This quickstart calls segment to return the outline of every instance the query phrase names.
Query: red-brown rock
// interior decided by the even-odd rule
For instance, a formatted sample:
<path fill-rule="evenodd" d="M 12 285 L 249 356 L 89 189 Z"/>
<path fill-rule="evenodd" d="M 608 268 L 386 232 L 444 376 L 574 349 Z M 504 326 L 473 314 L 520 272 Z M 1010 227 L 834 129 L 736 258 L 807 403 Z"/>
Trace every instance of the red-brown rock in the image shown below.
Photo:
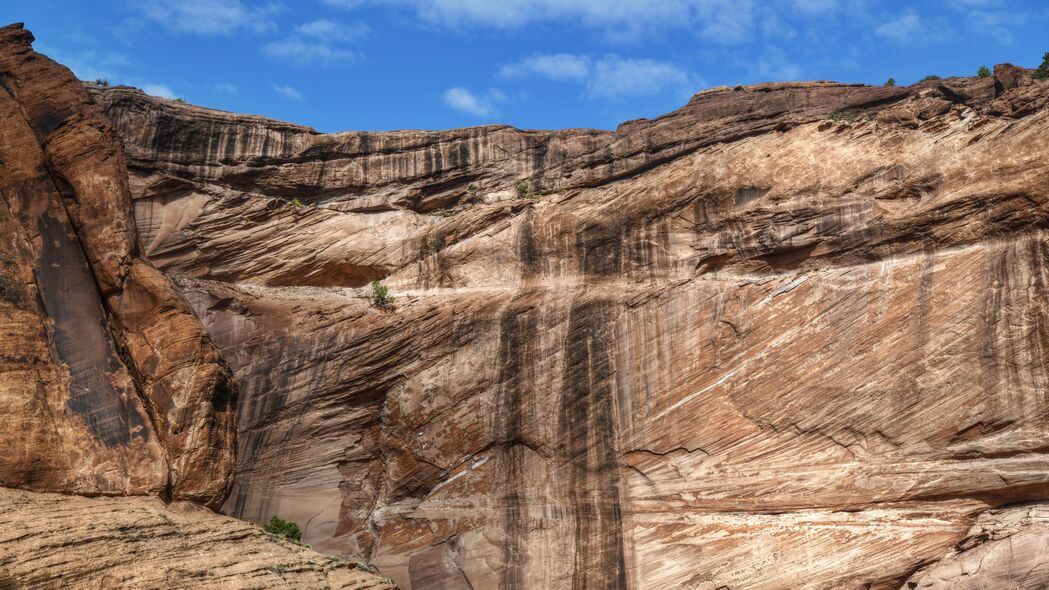
<path fill-rule="evenodd" d="M 126 407 L 161 408 L 193 425 L 222 414 L 219 354 L 179 337 L 197 327 L 159 267 L 203 324 L 238 383 L 236 469 L 224 513 L 261 523 L 275 513 L 302 524 L 305 541 L 326 552 L 369 559 L 404 588 L 870 588 L 1044 586 L 1041 550 L 1049 537 L 1041 511 L 1049 501 L 1048 383 L 1049 86 L 999 66 L 994 79 L 952 78 L 897 89 L 817 82 L 711 89 L 665 117 L 628 122 L 615 131 L 525 131 L 499 126 L 447 131 L 319 134 L 307 128 L 150 98 L 133 89 L 86 87 L 99 107 L 76 106 L 104 140 L 114 130 L 123 140 L 129 189 L 102 203 L 85 176 L 64 186 L 55 172 L 102 153 L 89 168 L 120 176 L 123 154 L 114 142 L 76 157 L 14 124 L 4 139 L 40 157 L 21 156 L 3 178 L 30 178 L 44 187 L 3 186 L 69 226 L 62 251 L 84 256 L 106 299 L 76 306 L 75 322 L 112 326 L 118 360 L 135 368 L 113 397 Z M 5 358 L 20 392 L 42 387 L 50 342 L 24 326 L 59 313 L 15 299 L 17 336 L 35 356 Z M 89 453 L 92 461 L 204 454 L 198 438 L 158 425 L 156 442 Z M 4 474 L 62 473 L 47 437 L 79 435 L 60 422 L 16 450 L 36 449 L 41 462 L 4 468 Z M 25 294 L 49 288 L 34 277 L 40 246 L 27 240 L 2 247 Z M 1 398 L 26 425 L 50 406 L 12 392 Z M 163 379 L 179 358 L 206 358 L 205 379 Z M 132 232 L 131 209 L 144 256 L 136 258 L 134 238 L 80 236 L 112 225 Z M 382 279 L 394 296 L 393 306 L 372 306 L 367 282 Z M 148 493 L 163 476 L 140 468 L 136 493 Z M 212 382 L 202 412 L 185 385 Z M 11 213 L 5 226 L 28 233 L 24 219 Z M 41 113 L 65 112 L 60 94 Z M 186 476 L 205 484 L 208 468 Z M 79 277 L 68 262 L 58 278 Z"/>
<path fill-rule="evenodd" d="M 3 194 L 1 259 L 3 270 L 4 377 L 0 379 L 3 428 L 0 433 L 0 484 L 37 490 L 97 494 L 157 494 L 218 506 L 225 498 L 234 467 L 234 389 L 229 372 L 205 330 L 167 278 L 139 255 L 138 237 L 127 186 L 127 165 L 121 141 L 81 83 L 65 68 L 32 51 L 30 33 L 17 24 L 0 29 L 0 129 L 0 190 Z"/>

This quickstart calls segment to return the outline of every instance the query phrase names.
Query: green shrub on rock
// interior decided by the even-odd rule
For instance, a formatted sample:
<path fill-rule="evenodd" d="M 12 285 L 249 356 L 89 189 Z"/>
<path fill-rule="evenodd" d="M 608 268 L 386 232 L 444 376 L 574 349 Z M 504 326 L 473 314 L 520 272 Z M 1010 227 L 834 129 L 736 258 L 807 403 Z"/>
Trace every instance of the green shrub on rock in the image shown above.
<path fill-rule="evenodd" d="M 387 309 L 391 307 L 393 299 L 388 293 L 388 288 L 379 281 L 376 280 L 371 282 L 372 292 L 372 304 L 376 307 L 382 309 Z"/>
<path fill-rule="evenodd" d="M 284 520 L 274 515 L 263 529 L 268 533 L 283 537 L 294 542 L 301 542 L 301 531 L 296 523 Z"/>
<path fill-rule="evenodd" d="M 1046 52 L 1043 57 L 1043 61 L 1039 67 L 1035 72 L 1034 77 L 1037 79 L 1044 80 L 1049 79 L 1049 52 Z"/>

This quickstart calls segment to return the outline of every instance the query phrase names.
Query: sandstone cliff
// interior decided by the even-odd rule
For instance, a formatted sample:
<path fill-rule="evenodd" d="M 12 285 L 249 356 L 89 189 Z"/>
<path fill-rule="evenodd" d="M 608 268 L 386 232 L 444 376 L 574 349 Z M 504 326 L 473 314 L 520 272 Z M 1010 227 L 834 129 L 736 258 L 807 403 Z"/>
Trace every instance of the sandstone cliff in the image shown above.
<path fill-rule="evenodd" d="M 616 131 L 523 131 L 503 126 L 432 132 L 318 134 L 309 129 L 150 98 L 130 89 L 93 89 L 126 145 L 137 222 L 146 252 L 179 286 L 230 363 L 240 386 L 238 472 L 225 513 L 258 521 L 276 512 L 306 523 L 306 539 L 326 551 L 370 557 L 404 588 L 881 588 L 900 587 L 920 567 L 924 586 L 972 555 L 985 541 L 966 533 L 988 508 L 1049 499 L 1046 405 L 1046 286 L 1049 89 L 1018 68 L 1000 65 L 996 79 L 949 79 L 898 89 L 816 82 L 713 89 L 667 116 L 625 124 Z M 1048 583 L 1040 558 L 995 560 L 989 579 L 1031 570 L 1035 585 Z M 382 278 L 397 298 L 395 312 L 372 308 L 362 284 Z M 1044 537 L 1036 526 L 1028 531 L 1032 556 Z"/>
<path fill-rule="evenodd" d="M 1043 501 L 1049 501 L 1046 386 L 1049 163 L 1049 88 L 1018 67 L 999 66 L 993 79 L 951 79 L 892 89 L 814 82 L 712 89 L 662 118 L 629 122 L 615 131 L 527 131 L 495 126 L 452 131 L 319 134 L 308 128 L 151 98 L 133 89 L 87 87 L 124 145 L 129 193 L 142 256 L 168 275 L 232 370 L 236 388 L 236 474 L 223 513 L 259 522 L 275 513 L 303 524 L 306 541 L 325 552 L 370 560 L 403 588 L 756 588 L 1043 587 L 1049 583 Z M 366 284 L 378 278 L 392 288 L 394 310 L 371 307 Z M 35 258 L 25 254 L 20 268 L 28 290 Z M 130 219 L 112 211 L 90 219 Z"/>
<path fill-rule="evenodd" d="M 301 545 L 265 533 L 257 528 L 232 518 L 220 517 L 182 502 L 166 506 L 158 498 L 90 498 L 0 489 L 0 588 L 111 589 L 115 588 L 242 589 L 277 588 L 363 590 L 393 590 L 395 585 L 354 564 L 318 554 Z"/>
<path fill-rule="evenodd" d="M 281 587 L 392 588 L 369 572 L 353 572 L 303 547 L 270 547 L 262 530 L 213 515 L 228 495 L 235 465 L 235 383 L 217 347 L 174 284 L 142 255 L 127 182 L 127 162 L 121 142 L 97 104 L 68 70 L 31 50 L 32 35 L 17 24 L 0 29 L 0 486 L 91 496 L 154 496 L 154 500 L 122 498 L 101 502 L 0 489 L 0 587 L 9 588 Z M 201 507 L 195 517 L 166 517 L 161 498 Z M 289 572 L 259 572 L 268 558 L 287 565 Z"/>
<path fill-rule="evenodd" d="M 127 185 L 126 160 L 119 140 L 98 108 L 69 71 L 31 50 L 31 35 L 19 26 L 0 28 L 0 196 L 0 322 L 4 344 L 0 354 L 0 413 L 5 419 L 0 434 L 0 485 L 86 494 L 157 494 L 217 506 L 225 497 L 233 472 L 234 390 L 229 371 L 205 330 L 169 280 L 141 256 Z"/>

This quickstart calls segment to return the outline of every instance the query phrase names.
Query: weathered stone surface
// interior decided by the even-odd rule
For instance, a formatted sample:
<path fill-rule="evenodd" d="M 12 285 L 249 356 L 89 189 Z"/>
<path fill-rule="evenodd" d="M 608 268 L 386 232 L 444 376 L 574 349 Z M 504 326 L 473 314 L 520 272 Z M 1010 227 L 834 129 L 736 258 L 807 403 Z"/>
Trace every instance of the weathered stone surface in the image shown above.
<path fill-rule="evenodd" d="M 388 590 L 396 588 L 391 582 L 353 564 L 321 555 L 306 547 L 265 533 L 255 526 L 196 507 L 166 506 L 157 498 L 86 498 L 0 488 L 0 587 L 32 589 L 59 588 L 79 589 L 154 588 L 207 589 L 251 589 L 282 588 L 363 590 Z"/>
<path fill-rule="evenodd" d="M 138 239 L 127 186 L 126 160 L 121 142 L 83 86 L 68 70 L 31 50 L 32 35 L 15 24 L 0 30 L 0 194 L 0 264 L 4 295 L 0 303 L 4 339 L 0 369 L 0 484 L 38 490 L 96 494 L 157 494 L 219 506 L 224 499 L 233 473 L 235 432 L 231 375 L 208 335 L 169 280 L 139 255 Z"/>
<path fill-rule="evenodd" d="M 907 583 L 905 588 L 968 590 L 989 590 L 1002 589 L 1033 590 L 1049 587 L 1049 508 L 1043 503 L 1008 509 L 989 511 L 980 515 L 973 527 L 956 549 L 952 549 L 946 557 L 936 564 L 916 573 Z"/>
<path fill-rule="evenodd" d="M 325 552 L 368 557 L 404 588 L 895 588 L 948 554 L 986 509 L 1049 497 L 1046 406 L 1046 266 L 1049 193 L 1048 86 L 1033 82 L 1026 70 L 998 67 L 1015 79 L 948 79 L 902 88 L 876 88 L 820 82 L 712 89 L 664 118 L 626 123 L 616 131 L 522 131 L 500 126 L 438 132 L 316 134 L 308 129 L 154 99 L 125 88 L 92 90 L 125 141 L 137 222 L 151 259 L 171 274 L 232 366 L 240 386 L 238 474 L 224 512 L 260 522 L 275 513 L 305 523 L 305 539 Z M 382 278 L 397 298 L 393 312 L 372 308 L 362 284 Z M 1002 576 L 1014 575 L 1020 562 L 1003 562 Z"/>
<path fill-rule="evenodd" d="M 998 66 L 995 79 L 950 79 L 891 89 L 817 82 L 711 89 L 663 118 L 628 122 L 615 131 L 525 131 L 495 126 L 453 131 L 319 134 L 303 127 L 164 101 L 124 88 L 71 89 L 68 73 L 30 51 L 25 32 L 4 28 L 3 168 L 3 328 L 19 346 L 5 350 L 0 400 L 24 436 L 2 438 L 4 484 L 87 493 L 154 493 L 170 481 L 177 495 L 216 505 L 232 484 L 223 512 L 260 523 L 274 514 L 300 523 L 308 543 L 324 552 L 368 559 L 404 588 L 822 588 L 991 587 L 1012 583 L 1038 587 L 1044 534 L 1039 503 L 1049 500 L 1047 385 L 1049 210 L 1049 88 L 1021 68 Z M 392 310 L 370 306 L 366 283 L 381 278 L 396 297 Z M 143 419 L 138 431 L 108 419 L 110 406 Z M 231 429 L 236 410 L 236 476 L 229 482 Z M 239 393 L 235 407 L 222 359 L 230 364 Z M 93 422 L 56 410 L 92 411 Z M 92 397 L 69 404 L 70 390 Z"/>

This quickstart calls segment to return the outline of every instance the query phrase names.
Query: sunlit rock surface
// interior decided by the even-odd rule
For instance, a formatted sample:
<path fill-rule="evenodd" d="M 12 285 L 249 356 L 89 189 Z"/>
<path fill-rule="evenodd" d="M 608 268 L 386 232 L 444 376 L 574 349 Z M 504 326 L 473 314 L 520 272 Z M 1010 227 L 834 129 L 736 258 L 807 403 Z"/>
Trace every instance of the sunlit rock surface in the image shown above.
<path fill-rule="evenodd" d="M 222 512 L 259 523 L 276 514 L 301 524 L 306 542 L 324 552 L 372 562 L 403 588 L 974 588 L 1043 586 L 1041 503 L 1049 500 L 1046 350 L 1049 235 L 1049 87 L 1021 68 L 999 65 L 994 78 L 931 81 L 903 89 L 820 82 L 708 89 L 674 113 L 605 130 L 526 131 L 494 126 L 453 131 L 319 134 L 307 128 L 152 98 L 130 88 L 87 88 L 125 145 L 129 191 L 142 255 L 168 276 L 231 368 L 236 386 L 236 471 Z M 370 305 L 368 282 L 381 279 L 395 298 L 392 310 Z"/>
<path fill-rule="evenodd" d="M 233 589 L 289 588 L 319 590 L 392 590 L 393 583 L 352 563 L 319 554 L 306 547 L 266 533 L 259 528 L 232 518 L 220 516 L 188 503 L 165 504 L 157 498 L 89 498 L 0 488 L 0 587 L 30 589 L 71 588 L 75 589 L 126 588 Z"/>
<path fill-rule="evenodd" d="M 19 25 L 0 28 L 0 307 L 0 485 L 46 491 L 100 495 L 151 494 L 218 507 L 227 495 L 234 468 L 235 434 L 233 377 L 205 329 L 170 281 L 141 254 L 127 183 L 127 162 L 121 143 L 96 103 L 69 70 L 31 50 L 32 35 Z"/>
<path fill-rule="evenodd" d="M 152 260 L 172 274 L 230 363 L 240 384 L 238 474 L 224 512 L 258 522 L 277 512 L 306 523 L 306 539 L 328 552 L 368 557 L 405 588 L 894 588 L 923 568 L 926 586 L 975 550 L 955 548 L 986 510 L 1018 502 L 1049 500 L 1046 386 L 1049 87 L 1005 65 L 998 79 L 952 79 L 897 89 L 817 82 L 714 89 L 660 119 L 627 123 L 617 131 L 539 132 L 492 126 L 456 131 L 322 134 L 286 124 L 181 105 L 120 88 L 95 91 L 127 146 L 137 222 Z M 370 307 L 366 282 L 381 278 L 397 298 L 393 312 Z M 1001 558 L 988 580 L 1008 579 L 1030 560 Z"/>

